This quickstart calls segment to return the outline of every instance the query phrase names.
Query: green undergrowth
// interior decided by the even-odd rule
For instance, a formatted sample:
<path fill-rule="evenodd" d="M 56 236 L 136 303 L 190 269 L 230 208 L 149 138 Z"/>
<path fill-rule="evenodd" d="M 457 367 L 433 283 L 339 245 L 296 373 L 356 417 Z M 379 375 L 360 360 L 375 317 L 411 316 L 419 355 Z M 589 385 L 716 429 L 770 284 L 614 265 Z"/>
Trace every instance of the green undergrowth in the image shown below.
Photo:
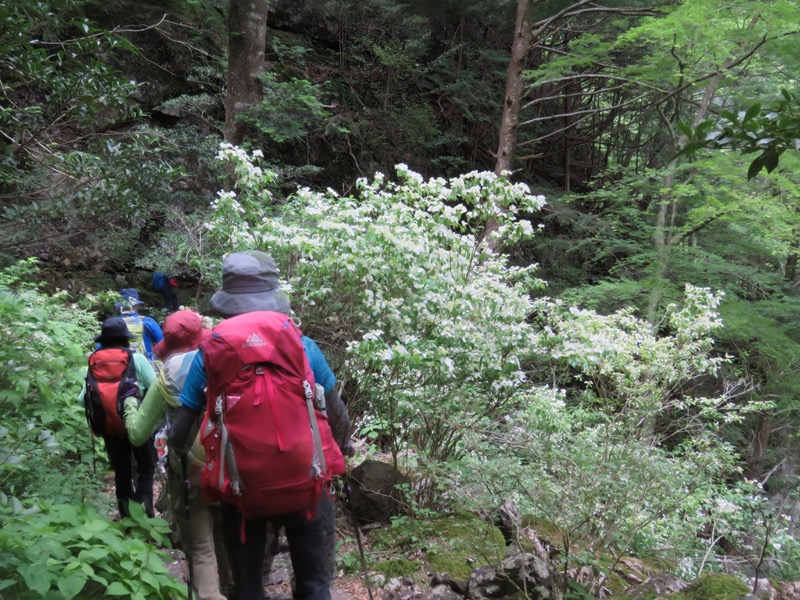
<path fill-rule="evenodd" d="M 432 573 L 446 573 L 454 579 L 468 579 L 474 569 L 486 565 L 496 565 L 505 555 L 506 547 L 502 534 L 498 529 L 471 513 L 461 511 L 450 514 L 436 516 L 427 520 L 395 520 L 392 526 L 371 532 L 369 542 L 373 561 L 369 566 L 370 570 L 383 574 L 388 579 L 405 576 L 427 581 Z"/>
<path fill-rule="evenodd" d="M 39 598 L 62 600 L 97 598 L 115 596 L 140 600 L 161 599 L 166 600 L 182 596 L 185 587 L 173 578 L 164 564 L 169 558 L 152 544 L 168 546 L 169 527 L 165 520 L 148 518 L 139 504 L 131 503 L 131 517 L 115 523 L 91 507 L 66 504 L 41 507 L 41 512 L 30 514 L 0 515 L 0 597 L 15 600 Z"/>

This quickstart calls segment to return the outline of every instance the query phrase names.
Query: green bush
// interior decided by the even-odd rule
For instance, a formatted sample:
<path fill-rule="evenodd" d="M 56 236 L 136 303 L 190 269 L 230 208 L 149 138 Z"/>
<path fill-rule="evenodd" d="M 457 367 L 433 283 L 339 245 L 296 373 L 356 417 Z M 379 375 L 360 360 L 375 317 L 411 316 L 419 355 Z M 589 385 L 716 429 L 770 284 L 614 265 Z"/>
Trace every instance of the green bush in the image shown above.
<path fill-rule="evenodd" d="M 166 545 L 170 526 L 162 519 L 148 519 L 140 506 L 132 502 L 131 509 L 132 517 L 113 523 L 90 507 L 63 504 L 44 506 L 42 512 L 31 515 L 13 515 L 7 510 L 0 510 L 0 589 L 4 598 L 23 600 L 41 598 L 64 600 L 116 596 L 138 600 L 171 599 L 185 592 L 185 588 L 170 575 L 165 565 L 166 555 L 152 546 L 147 540 Z"/>
<path fill-rule="evenodd" d="M 139 505 L 131 504 L 132 517 L 114 524 L 97 509 L 108 502 L 90 468 L 90 435 L 83 408 L 77 397 L 85 375 L 86 359 L 98 327 L 96 315 L 71 303 L 64 293 L 44 294 L 32 283 L 39 276 L 34 258 L 0 272 L 0 409 L 5 416 L 0 432 L 0 590 L 3 598 L 20 599 L 38 598 L 61 599 L 119 596 L 139 599 L 172 598 L 182 589 L 164 568 L 165 555 L 151 544 L 168 545 L 168 524 L 160 519 L 147 519 Z"/>
<path fill-rule="evenodd" d="M 82 405 L 76 400 L 85 374 L 86 357 L 98 321 L 93 314 L 70 304 L 64 293 L 44 294 L 23 281 L 36 277 L 35 260 L 28 260 L 0 273 L 0 409 L 5 416 L 0 431 L 0 492 L 4 497 L 24 499 L 44 498 L 51 502 L 83 502 L 88 473 L 90 438 Z"/>

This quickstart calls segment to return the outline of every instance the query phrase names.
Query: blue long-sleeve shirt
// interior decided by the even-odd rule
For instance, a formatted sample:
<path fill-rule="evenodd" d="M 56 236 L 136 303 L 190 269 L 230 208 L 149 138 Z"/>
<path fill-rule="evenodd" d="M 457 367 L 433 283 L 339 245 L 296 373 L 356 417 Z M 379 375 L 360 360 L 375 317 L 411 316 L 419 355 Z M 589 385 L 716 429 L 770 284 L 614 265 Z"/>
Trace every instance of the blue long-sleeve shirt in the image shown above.
<path fill-rule="evenodd" d="M 203 412 L 206 405 L 205 389 L 207 384 L 207 375 L 205 371 L 202 348 L 194 357 L 182 391 L 180 397 L 180 404 L 197 412 Z M 314 375 L 315 382 L 323 386 L 326 393 L 332 390 L 336 383 L 336 379 L 324 356 L 316 343 L 306 336 L 302 336 L 302 342 L 309 360 L 310 366 Z"/>

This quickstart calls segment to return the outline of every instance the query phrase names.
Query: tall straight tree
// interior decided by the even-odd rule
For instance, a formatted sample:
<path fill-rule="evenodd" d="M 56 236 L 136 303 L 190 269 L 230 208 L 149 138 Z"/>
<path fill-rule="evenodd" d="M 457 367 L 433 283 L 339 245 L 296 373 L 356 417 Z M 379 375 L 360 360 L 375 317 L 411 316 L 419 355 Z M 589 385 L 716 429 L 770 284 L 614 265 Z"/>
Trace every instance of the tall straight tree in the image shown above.
<path fill-rule="evenodd" d="M 534 0 L 519 0 L 510 59 L 507 72 L 506 87 L 499 136 L 499 143 L 495 166 L 495 173 L 499 174 L 505 171 L 510 171 L 512 167 L 518 135 L 517 131 L 519 122 L 520 108 L 520 102 L 525 85 L 522 75 L 525 70 L 534 34 L 532 26 L 532 13 Z"/>
<path fill-rule="evenodd" d="M 261 83 L 258 76 L 263 72 L 267 24 L 268 0 L 230 0 L 227 89 L 225 99 L 225 140 L 234 144 L 240 144 L 244 138 L 245 125 L 238 117 L 260 101 L 262 93 Z"/>

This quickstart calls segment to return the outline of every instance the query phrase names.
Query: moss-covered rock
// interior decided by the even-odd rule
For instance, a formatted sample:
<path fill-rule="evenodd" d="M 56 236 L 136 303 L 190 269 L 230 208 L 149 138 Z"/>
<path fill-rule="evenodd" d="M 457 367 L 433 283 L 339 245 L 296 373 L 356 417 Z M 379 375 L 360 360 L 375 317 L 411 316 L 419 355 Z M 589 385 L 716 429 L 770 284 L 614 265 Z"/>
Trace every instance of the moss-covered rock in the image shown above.
<path fill-rule="evenodd" d="M 672 600 L 738 600 L 748 594 L 749 590 L 748 586 L 735 576 L 724 574 L 712 574 L 700 578 L 691 583 L 689 587 L 683 592 L 672 597 Z"/>
<path fill-rule="evenodd" d="M 454 579 L 468 579 L 475 568 L 482 565 L 499 564 L 505 554 L 506 548 L 504 539 L 500 531 L 474 514 L 462 511 L 441 515 L 430 520 L 407 520 L 393 527 L 377 530 L 370 534 L 370 545 L 377 550 L 384 550 L 413 552 L 416 557 L 419 550 L 424 550 L 425 564 L 418 565 L 421 570 L 438 573 L 446 573 Z"/>

